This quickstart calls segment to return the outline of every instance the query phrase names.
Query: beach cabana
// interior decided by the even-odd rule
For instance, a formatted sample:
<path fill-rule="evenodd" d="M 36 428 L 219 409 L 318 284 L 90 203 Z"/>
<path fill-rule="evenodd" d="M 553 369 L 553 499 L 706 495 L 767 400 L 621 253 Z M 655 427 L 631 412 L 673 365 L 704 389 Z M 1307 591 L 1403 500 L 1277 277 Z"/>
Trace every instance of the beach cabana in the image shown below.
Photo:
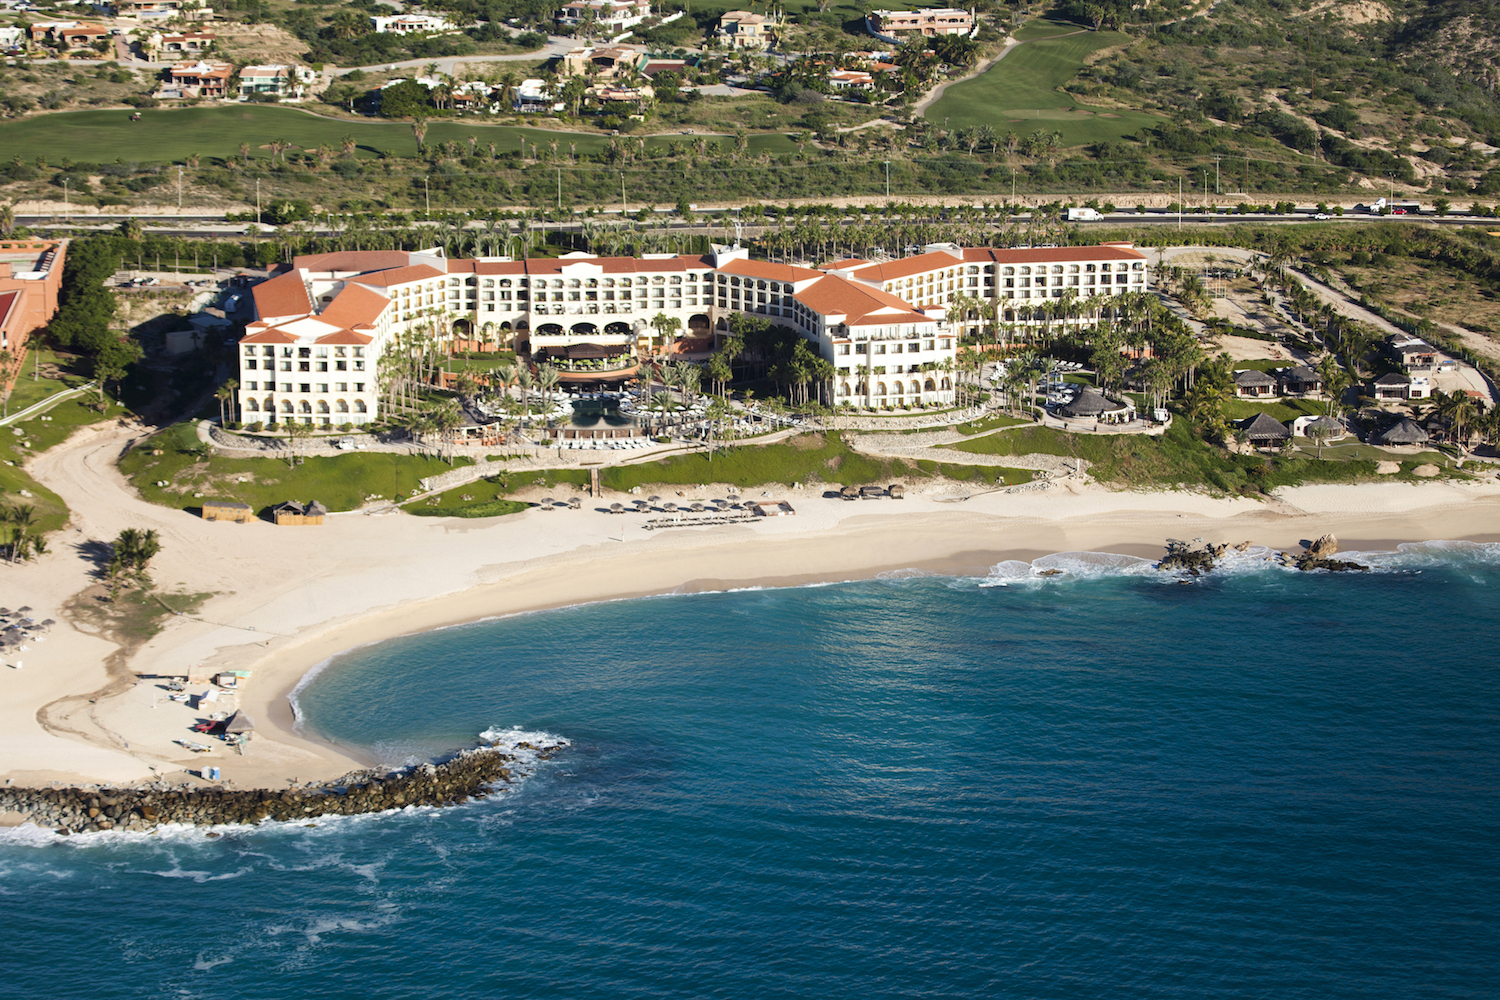
<path fill-rule="evenodd" d="M 1404 418 L 1389 428 L 1372 436 L 1371 443 L 1383 446 L 1406 446 L 1427 444 L 1429 437 L 1429 433 L 1409 418 Z"/>
<path fill-rule="evenodd" d="M 247 737 L 254 732 L 254 726 L 250 717 L 241 710 L 236 710 L 225 722 L 223 731 L 226 736 L 236 736 Z"/>
<path fill-rule="evenodd" d="M 1247 440 L 1254 448 L 1272 448 L 1281 446 L 1291 440 L 1292 435 L 1289 429 L 1279 421 L 1265 413 L 1260 413 L 1246 422 L 1243 428 Z"/>
<path fill-rule="evenodd" d="M 1311 438 L 1320 435 L 1328 439 L 1332 439 L 1345 436 L 1348 432 L 1342 423 L 1328 416 L 1301 417 L 1294 421 L 1293 425 L 1294 433 Z"/>
<path fill-rule="evenodd" d="M 202 519 L 212 521 L 230 521 L 240 523 L 248 523 L 254 520 L 253 508 L 249 504 L 237 502 L 216 500 L 205 500 L 201 507 Z"/>
<path fill-rule="evenodd" d="M 1102 422 L 1121 422 L 1134 418 L 1134 404 L 1129 402 L 1118 402 L 1107 397 L 1092 387 L 1085 387 L 1074 399 L 1057 407 L 1057 411 L 1061 416 L 1072 419 L 1093 417 Z"/>

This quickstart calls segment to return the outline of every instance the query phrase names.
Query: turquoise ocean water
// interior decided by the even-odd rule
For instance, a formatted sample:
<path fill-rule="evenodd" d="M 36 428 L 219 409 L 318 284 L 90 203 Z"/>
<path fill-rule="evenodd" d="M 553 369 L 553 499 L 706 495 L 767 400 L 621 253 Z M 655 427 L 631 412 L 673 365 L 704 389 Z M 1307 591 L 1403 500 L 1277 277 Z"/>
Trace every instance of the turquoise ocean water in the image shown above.
<path fill-rule="evenodd" d="M 352 651 L 297 692 L 306 727 L 400 763 L 468 744 L 483 730 L 554 733 L 571 744 L 506 794 L 467 806 L 295 826 L 56 839 L 35 829 L 0 833 L 1 996 L 107 998 L 758 998 L 983 997 L 1470 998 L 1500 993 L 1500 547 L 1433 544 L 1381 557 L 1370 575 L 1301 575 L 1251 564 L 1187 587 L 1163 582 L 1134 559 L 1065 554 L 1041 562 L 1067 571 L 1044 579 L 1024 564 L 1003 564 L 983 580 L 917 576 L 846 584 L 634 600 L 478 623 Z"/>

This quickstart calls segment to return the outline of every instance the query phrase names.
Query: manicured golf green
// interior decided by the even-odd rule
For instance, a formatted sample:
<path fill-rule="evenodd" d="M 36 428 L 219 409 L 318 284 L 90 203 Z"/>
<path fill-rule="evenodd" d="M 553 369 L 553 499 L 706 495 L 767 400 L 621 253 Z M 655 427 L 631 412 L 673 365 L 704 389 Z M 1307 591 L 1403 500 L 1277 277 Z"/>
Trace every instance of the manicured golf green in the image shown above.
<path fill-rule="evenodd" d="M 411 157 L 417 150 L 410 122 L 332 120 L 287 107 L 246 105 L 242 106 L 145 110 L 140 121 L 132 122 L 130 109 L 49 114 L 0 123 L 0 149 L 26 150 L 28 157 L 40 155 L 55 164 L 66 158 L 81 162 L 181 162 L 194 153 L 204 158 L 237 159 L 241 142 L 249 143 L 252 158 L 270 159 L 270 142 L 283 139 L 295 148 L 309 149 L 324 145 L 338 149 L 344 135 L 357 140 L 359 156 L 370 157 L 385 153 Z M 500 152 L 517 150 L 522 139 L 545 152 L 553 139 L 563 151 L 576 142 L 578 153 L 593 153 L 604 149 L 609 139 L 598 133 L 557 132 L 540 129 L 490 125 L 470 120 L 449 121 L 431 120 L 425 140 L 428 145 L 452 140 L 466 149 L 469 135 L 476 135 L 482 155 L 492 141 Z M 794 148 L 788 136 L 778 134 L 753 137 L 749 143 L 753 151 L 787 152 Z M 679 135 L 647 139 L 648 144 L 693 141 Z"/>
<path fill-rule="evenodd" d="M 1031 36 L 986 73 L 948 88 L 926 114 L 927 118 L 952 128 L 990 124 L 998 133 L 1013 132 L 1023 136 L 1038 128 L 1062 133 L 1064 146 L 1116 139 L 1162 121 L 1143 112 L 1083 107 L 1059 88 L 1075 77 L 1091 52 L 1130 41 L 1128 36 L 1117 32 L 1085 32 L 1059 37 L 1059 26 L 1049 21 L 1041 28 L 1033 21 L 1017 33 L 1023 39 Z"/>

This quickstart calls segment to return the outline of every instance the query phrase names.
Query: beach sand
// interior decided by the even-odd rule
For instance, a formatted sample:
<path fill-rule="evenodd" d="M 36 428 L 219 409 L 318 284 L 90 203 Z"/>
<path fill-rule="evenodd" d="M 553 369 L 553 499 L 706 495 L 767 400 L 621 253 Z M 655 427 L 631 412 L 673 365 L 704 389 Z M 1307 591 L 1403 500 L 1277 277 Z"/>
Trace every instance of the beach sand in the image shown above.
<path fill-rule="evenodd" d="M 288 695 L 308 671 L 354 646 L 491 616 L 643 595 L 861 579 L 904 568 L 980 576 L 999 561 L 1081 549 L 1158 556 L 1167 537 L 1295 548 L 1303 541 L 1332 531 L 1345 549 L 1390 549 L 1400 542 L 1439 539 L 1500 540 L 1500 486 L 1493 482 L 1311 486 L 1284 490 L 1271 502 L 1179 492 L 1120 492 L 1068 480 L 1047 491 L 981 493 L 961 502 L 943 502 L 968 491 L 957 484 L 921 485 L 904 499 L 846 502 L 817 489 L 764 491 L 795 506 L 796 516 L 717 526 L 645 531 L 646 514 L 605 514 L 609 503 L 631 497 L 584 498 L 583 510 L 533 510 L 501 519 L 466 520 L 355 513 L 331 516 L 320 528 L 214 523 L 138 500 L 112 464 L 132 433 L 114 426 L 92 429 L 35 460 L 33 473 L 70 503 L 74 522 L 36 562 L 6 569 L 0 604 L 26 604 L 60 623 L 45 642 L 18 656 L 25 669 L 0 668 L 0 776 L 20 784 L 197 780 L 187 772 L 215 765 L 233 787 L 284 787 L 289 780 L 320 781 L 372 763 L 357 748 L 337 747 L 295 729 Z M 61 609 L 93 583 L 89 543 L 111 539 L 124 527 L 155 528 L 163 541 L 151 574 L 169 605 L 173 594 L 211 594 L 191 616 L 174 617 L 126 658 L 114 644 L 63 618 Z M 202 714 L 170 700 L 156 675 L 203 675 L 233 669 L 255 672 L 235 703 L 253 717 L 258 730 L 243 756 L 213 738 L 211 753 L 197 756 L 176 744 Z M 723 497 L 727 488 L 684 489 L 678 503 Z"/>

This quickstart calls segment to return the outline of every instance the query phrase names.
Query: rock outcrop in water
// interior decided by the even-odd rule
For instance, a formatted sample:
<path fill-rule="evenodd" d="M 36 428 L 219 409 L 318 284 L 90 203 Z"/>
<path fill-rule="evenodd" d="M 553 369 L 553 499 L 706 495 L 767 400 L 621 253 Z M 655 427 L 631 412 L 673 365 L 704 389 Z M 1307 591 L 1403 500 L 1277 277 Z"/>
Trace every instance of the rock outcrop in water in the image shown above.
<path fill-rule="evenodd" d="M 1213 570 L 1231 547 L 1226 543 L 1221 544 L 1207 543 L 1197 548 L 1197 539 L 1192 543 L 1170 538 L 1167 543 L 1167 554 L 1155 566 L 1160 571 L 1185 573 L 1194 577 Z M 1245 541 L 1233 547 L 1235 551 L 1245 552 L 1252 543 Z"/>
<path fill-rule="evenodd" d="M 196 789 L 126 788 L 0 788 L 0 812 L 17 812 L 26 820 L 64 834 L 115 829 L 141 831 L 168 824 L 204 826 L 281 821 L 306 821 L 325 816 L 369 814 L 411 806 L 447 806 L 486 796 L 494 785 L 511 781 L 518 755 L 510 750 L 524 750 L 546 760 L 564 744 L 538 746 L 522 743 L 513 748 L 476 747 L 439 763 L 417 765 L 397 771 L 385 769 L 356 772 L 328 784 L 309 788 L 234 790 L 212 787 Z"/>

